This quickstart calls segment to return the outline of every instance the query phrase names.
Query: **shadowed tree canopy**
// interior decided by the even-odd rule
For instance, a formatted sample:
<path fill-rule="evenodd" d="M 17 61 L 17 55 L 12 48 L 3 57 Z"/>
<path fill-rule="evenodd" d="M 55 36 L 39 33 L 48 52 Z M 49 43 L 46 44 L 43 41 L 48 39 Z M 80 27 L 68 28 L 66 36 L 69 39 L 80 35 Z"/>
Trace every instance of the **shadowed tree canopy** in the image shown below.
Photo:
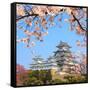
<path fill-rule="evenodd" d="M 64 13 L 66 13 L 71 17 L 64 20 L 64 21 L 68 23 L 69 21 L 70 25 L 70 29 L 71 31 L 74 30 L 76 31 L 76 34 L 81 35 L 83 38 L 83 42 L 79 42 L 81 41 L 79 40 L 76 41 L 77 46 L 85 47 L 86 46 L 86 42 L 87 26 L 87 8 L 81 7 L 71 7 L 55 6 L 41 5 L 37 5 L 21 4 L 17 4 L 17 9 L 16 7 L 17 12 L 16 17 L 17 28 L 23 32 L 23 33 L 27 36 L 22 38 L 21 39 L 17 38 L 17 42 L 22 42 L 26 43 L 26 47 L 30 47 L 35 46 L 36 43 L 34 42 L 38 41 L 43 42 L 43 37 L 49 34 L 49 28 L 52 27 L 56 26 L 59 27 L 59 24 L 62 23 L 63 12 Z M 57 20 L 58 24 L 57 24 L 55 20 Z M 20 24 L 23 22 L 24 25 Z"/>

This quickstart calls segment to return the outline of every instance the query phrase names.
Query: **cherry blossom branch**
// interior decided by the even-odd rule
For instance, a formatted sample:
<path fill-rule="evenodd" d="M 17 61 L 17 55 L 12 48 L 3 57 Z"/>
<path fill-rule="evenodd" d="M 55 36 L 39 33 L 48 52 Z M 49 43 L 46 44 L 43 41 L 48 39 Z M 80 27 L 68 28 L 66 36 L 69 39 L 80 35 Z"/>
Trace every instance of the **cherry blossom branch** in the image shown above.
<path fill-rule="evenodd" d="M 72 15 L 75 20 L 75 22 L 76 20 L 81 29 L 85 32 L 87 32 L 82 26 L 79 21 L 75 16 L 72 11 L 71 13 Z"/>
<path fill-rule="evenodd" d="M 16 21 L 18 21 L 26 17 L 32 16 L 36 16 L 35 17 L 39 15 L 37 14 L 29 14 L 27 15 L 26 15 L 16 19 Z"/>

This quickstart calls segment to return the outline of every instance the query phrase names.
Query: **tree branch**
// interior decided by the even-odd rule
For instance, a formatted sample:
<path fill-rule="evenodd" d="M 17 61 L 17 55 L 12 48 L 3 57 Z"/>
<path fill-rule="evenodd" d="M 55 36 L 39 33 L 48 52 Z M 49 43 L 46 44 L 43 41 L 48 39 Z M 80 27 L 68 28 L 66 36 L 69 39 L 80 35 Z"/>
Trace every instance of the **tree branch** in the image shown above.
<path fill-rule="evenodd" d="M 21 16 L 21 17 L 16 19 L 16 21 L 17 21 L 26 17 L 32 16 L 36 16 L 35 17 L 39 15 L 37 14 L 27 14 L 29 15 Z"/>
<path fill-rule="evenodd" d="M 76 20 L 81 29 L 85 32 L 87 32 L 82 26 L 79 21 L 75 16 L 72 11 L 71 13 L 72 15 L 75 20 L 75 22 Z"/>

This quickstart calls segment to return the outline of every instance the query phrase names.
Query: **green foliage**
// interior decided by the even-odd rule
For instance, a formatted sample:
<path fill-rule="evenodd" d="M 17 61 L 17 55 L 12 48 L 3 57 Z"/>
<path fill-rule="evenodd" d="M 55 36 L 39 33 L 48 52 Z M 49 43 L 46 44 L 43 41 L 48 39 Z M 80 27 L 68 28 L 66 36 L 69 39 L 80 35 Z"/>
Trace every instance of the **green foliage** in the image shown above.
<path fill-rule="evenodd" d="M 50 71 L 48 70 L 41 70 L 40 73 L 40 80 L 41 80 L 45 83 L 50 80 L 51 80 L 51 76 L 52 78 Z"/>
<path fill-rule="evenodd" d="M 87 82 L 87 76 L 85 75 L 67 75 L 69 76 L 65 76 L 64 79 L 66 79 L 66 82 L 69 83 L 80 83 Z"/>
<path fill-rule="evenodd" d="M 34 77 L 39 78 L 39 71 L 37 70 L 33 71 L 29 74 L 29 76 L 30 78 Z"/>
<path fill-rule="evenodd" d="M 29 86 L 38 85 L 43 85 L 54 84 L 58 84 L 71 83 L 80 83 L 87 82 L 87 76 L 85 75 L 79 75 L 81 74 L 72 75 L 74 74 L 70 75 L 66 75 L 58 79 L 52 80 L 52 78 L 51 74 L 49 70 L 39 70 L 41 71 L 36 70 L 34 71 L 30 71 L 30 73 L 28 73 L 27 77 L 23 78 L 22 79 L 22 83 L 20 85 L 22 84 L 22 86 L 27 86 L 31 85 Z"/>
<path fill-rule="evenodd" d="M 28 78 L 28 80 L 25 80 L 23 83 L 23 85 L 27 86 L 30 85 L 42 85 L 44 83 L 42 81 L 38 80 L 36 79 L 38 78 L 33 77 L 32 78 Z"/>
<path fill-rule="evenodd" d="M 56 80 L 52 80 L 51 79 L 50 84 L 59 84 L 64 82 L 60 79 L 54 79 Z"/>
<path fill-rule="evenodd" d="M 51 75 L 49 70 L 43 70 L 37 71 L 39 70 L 36 70 L 32 71 L 31 74 L 30 72 L 28 76 L 29 76 L 23 83 L 23 85 L 27 85 L 25 86 L 30 85 L 38 85 L 49 84 L 49 83 L 51 79 Z"/>

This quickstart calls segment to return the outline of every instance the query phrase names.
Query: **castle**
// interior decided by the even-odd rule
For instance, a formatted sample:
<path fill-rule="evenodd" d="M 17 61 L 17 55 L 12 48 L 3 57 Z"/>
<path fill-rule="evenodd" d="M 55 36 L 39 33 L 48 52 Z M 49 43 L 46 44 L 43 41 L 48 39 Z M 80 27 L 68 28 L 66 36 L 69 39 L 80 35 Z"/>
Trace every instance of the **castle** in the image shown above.
<path fill-rule="evenodd" d="M 33 63 L 31 65 L 30 63 L 30 68 L 33 70 L 50 70 L 51 71 L 52 79 L 59 79 L 60 77 L 60 76 L 72 74 L 74 74 L 78 73 L 74 71 L 78 68 L 78 64 L 73 61 L 72 58 L 71 52 L 70 49 L 71 47 L 66 43 L 61 41 L 58 46 L 55 46 L 59 49 L 53 53 L 55 54 L 47 59 L 48 60 L 43 60 L 43 58 L 39 56 L 35 56 L 33 59 Z M 80 73 L 79 70 L 78 72 Z"/>

